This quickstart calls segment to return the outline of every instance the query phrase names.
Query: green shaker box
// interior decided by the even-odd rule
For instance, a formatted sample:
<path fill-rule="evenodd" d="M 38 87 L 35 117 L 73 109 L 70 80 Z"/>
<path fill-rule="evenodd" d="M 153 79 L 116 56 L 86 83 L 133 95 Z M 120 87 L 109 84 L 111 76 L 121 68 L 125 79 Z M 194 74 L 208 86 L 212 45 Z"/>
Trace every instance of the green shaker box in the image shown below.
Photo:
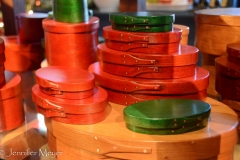
<path fill-rule="evenodd" d="M 130 25 L 130 24 L 132 25 L 136 24 L 141 25 L 157 25 L 170 24 L 174 23 L 175 19 L 175 15 L 174 14 L 170 14 L 158 12 L 124 12 L 122 13 L 110 13 L 110 20 L 112 23 Z"/>
<path fill-rule="evenodd" d="M 126 107 L 123 112 L 124 112 L 124 119 L 126 123 L 127 128 L 133 131 L 141 133 L 150 134 L 178 134 L 186 132 L 200 129 L 208 125 L 208 119 L 210 115 L 211 108 L 210 104 L 199 100 L 181 99 L 161 99 L 159 100 L 153 100 L 136 103 Z"/>
<path fill-rule="evenodd" d="M 112 28 L 116 30 L 128 31 L 133 32 L 165 32 L 172 31 L 173 29 L 173 24 L 161 25 L 156 26 L 152 26 L 136 25 L 124 25 L 112 23 Z"/>

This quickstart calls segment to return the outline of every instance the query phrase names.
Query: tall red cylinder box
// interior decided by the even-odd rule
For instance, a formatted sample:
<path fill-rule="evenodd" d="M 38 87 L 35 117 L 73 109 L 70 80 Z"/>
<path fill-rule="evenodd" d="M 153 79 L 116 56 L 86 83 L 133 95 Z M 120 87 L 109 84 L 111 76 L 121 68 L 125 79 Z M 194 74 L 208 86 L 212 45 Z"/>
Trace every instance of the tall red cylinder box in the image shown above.
<path fill-rule="evenodd" d="M 22 100 L 21 93 L 21 80 L 20 76 L 14 73 L 7 71 L 5 71 L 5 73 L 6 83 L 1 87 L 0 92 L 1 96 L 0 101 L 0 132 L 5 131 L 11 130 L 20 126 L 24 121 L 24 113 Z"/>
<path fill-rule="evenodd" d="M 76 23 L 72 24 L 68 23 L 57 22 L 52 19 L 43 19 L 43 25 L 45 36 L 45 40 L 46 56 L 49 66 L 69 66 L 78 67 L 82 69 L 87 69 L 89 65 L 97 60 L 96 51 L 97 51 L 98 37 L 99 19 L 96 17 L 92 17 L 88 22 Z"/>

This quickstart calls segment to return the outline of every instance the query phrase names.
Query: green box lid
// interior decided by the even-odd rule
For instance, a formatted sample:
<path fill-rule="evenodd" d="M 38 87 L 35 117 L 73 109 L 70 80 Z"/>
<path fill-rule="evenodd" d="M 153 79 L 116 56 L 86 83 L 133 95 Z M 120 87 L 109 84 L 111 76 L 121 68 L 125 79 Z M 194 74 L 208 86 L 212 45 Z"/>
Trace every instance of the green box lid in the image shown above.
<path fill-rule="evenodd" d="M 120 13 L 110 13 L 110 20 L 112 23 L 123 24 L 129 24 L 148 25 L 155 25 L 170 24 L 174 23 L 175 19 L 175 15 L 173 14 L 157 12 L 124 12 Z"/>
<path fill-rule="evenodd" d="M 173 24 L 168 24 L 162 25 L 152 26 L 146 25 L 148 26 L 140 25 L 124 25 L 120 24 L 112 23 L 112 28 L 116 30 L 128 31 L 133 32 L 165 32 L 172 31 L 173 29 Z"/>
<path fill-rule="evenodd" d="M 181 99 L 162 99 L 160 100 L 153 100 L 136 103 L 128 106 L 124 109 L 124 119 L 129 129 L 135 131 L 142 133 L 163 134 L 173 134 L 182 133 L 191 130 L 199 128 L 203 128 L 208 120 L 210 114 L 211 106 L 207 103 L 199 100 Z"/>

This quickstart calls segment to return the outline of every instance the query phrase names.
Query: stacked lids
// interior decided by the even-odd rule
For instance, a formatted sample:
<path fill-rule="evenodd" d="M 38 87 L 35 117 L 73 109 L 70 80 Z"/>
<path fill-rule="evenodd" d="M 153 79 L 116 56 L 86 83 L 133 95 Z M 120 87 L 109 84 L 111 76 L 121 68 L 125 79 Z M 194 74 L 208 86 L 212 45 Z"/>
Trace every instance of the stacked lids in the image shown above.
<path fill-rule="evenodd" d="M 240 43 L 233 43 L 227 45 L 227 56 L 222 56 L 215 59 L 215 64 L 217 73 L 216 76 L 216 89 L 219 94 L 220 94 L 222 99 L 227 99 L 236 101 L 240 101 L 240 95 L 239 97 L 240 92 L 238 88 L 238 87 L 240 83 L 240 58 Z"/>
<path fill-rule="evenodd" d="M 179 134 L 190 131 L 198 130 L 203 128 L 207 126 L 210 113 L 211 107 L 208 103 L 201 101 L 197 100 L 181 99 L 163 99 L 161 100 L 153 100 L 141 102 L 127 106 L 124 110 L 124 118 L 127 128 L 135 132 L 149 134 L 167 134 L 165 135 L 174 134 Z"/>
<path fill-rule="evenodd" d="M 107 92 L 100 87 L 95 86 L 94 76 L 90 73 L 84 70 L 75 67 L 55 66 L 48 67 L 42 68 L 36 71 L 36 79 L 37 83 L 32 89 L 32 94 L 33 100 L 36 104 L 38 111 L 46 117 L 51 118 L 57 121 L 65 123 L 76 124 L 90 124 L 99 122 L 106 118 L 110 111 L 110 108 L 108 104 L 107 97 L 108 97 Z"/>
<path fill-rule="evenodd" d="M 198 50 L 196 47 L 185 45 L 180 45 L 182 30 L 178 28 L 173 28 L 174 18 L 175 18 L 174 14 L 167 14 L 151 12 L 141 12 L 133 13 L 114 13 L 110 14 L 111 26 L 107 26 L 103 28 L 103 37 L 107 40 L 103 43 L 98 45 L 98 57 L 100 61 L 93 64 L 89 67 L 89 71 L 95 75 L 97 84 L 106 89 L 109 95 L 109 100 L 116 103 L 126 105 L 156 98 L 170 98 L 175 97 L 177 98 L 206 99 L 206 90 L 208 86 L 208 82 L 209 72 L 199 67 L 195 67 L 198 59 Z M 171 26 L 169 30 L 154 30 L 154 27 L 161 27 L 166 26 Z"/>
<path fill-rule="evenodd" d="M 0 132 L 11 130 L 20 126 L 24 121 L 24 114 L 22 101 L 21 90 L 21 77 L 18 75 L 12 72 L 6 71 L 4 65 L 5 59 L 5 55 L 4 50 L 5 52 L 5 45 L 3 39 L 0 38 L 0 95 L 1 93 L 0 101 L 1 105 L 0 106 Z"/>

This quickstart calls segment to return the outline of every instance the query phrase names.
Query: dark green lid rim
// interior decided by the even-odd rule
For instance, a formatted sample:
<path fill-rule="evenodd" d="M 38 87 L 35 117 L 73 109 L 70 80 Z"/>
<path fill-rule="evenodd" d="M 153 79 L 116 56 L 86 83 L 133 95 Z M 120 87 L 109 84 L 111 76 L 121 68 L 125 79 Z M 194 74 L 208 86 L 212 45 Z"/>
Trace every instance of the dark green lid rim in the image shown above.
<path fill-rule="evenodd" d="M 126 107 L 123 111 L 124 117 L 125 122 L 131 125 L 144 128 L 149 128 L 153 129 L 156 128 L 171 129 L 191 123 L 196 123 L 203 120 L 204 119 L 209 118 L 211 109 L 211 105 L 205 102 L 199 100 L 179 99 L 160 99 L 162 100 L 153 100 L 136 103 Z M 200 107 L 201 112 L 198 113 L 193 115 L 189 115 L 191 111 L 185 114 L 185 116 L 177 115 L 172 115 L 177 113 L 158 113 L 161 114 L 166 114 L 161 116 L 169 116 L 167 117 L 147 117 L 148 112 L 151 112 L 151 106 L 147 106 L 148 105 L 152 103 L 158 103 L 158 101 L 161 101 L 163 103 L 169 103 L 165 105 L 167 106 L 170 103 L 182 103 L 181 106 L 183 103 L 194 103 L 194 102 L 201 105 L 201 106 L 195 106 L 195 111 L 196 107 Z M 157 112 L 162 110 L 160 110 L 156 111 L 156 107 L 154 111 L 154 109 L 152 105 L 153 112 L 157 113 Z M 149 109 L 147 108 L 149 107 L 150 111 L 145 111 L 144 113 L 144 109 Z M 182 105 L 180 109 L 184 109 Z M 170 109 L 172 108 L 167 108 L 164 110 Z M 135 112 L 136 114 L 132 114 L 132 112 Z M 137 109 L 142 109 L 143 107 L 143 110 L 139 110 Z M 146 117 L 140 117 L 141 115 Z M 140 113 L 140 116 L 138 115 L 137 114 Z M 163 109 L 165 108 L 161 108 L 159 109 Z M 187 106 L 190 107 L 192 106 Z"/>
<path fill-rule="evenodd" d="M 112 23 L 112 28 L 116 30 L 128 31 L 133 32 L 165 32 L 172 31 L 173 29 L 173 24 L 162 25 L 156 26 L 152 26 L 136 25 L 124 25 Z"/>
<path fill-rule="evenodd" d="M 78 6 L 82 6 L 84 4 L 88 4 L 87 0 L 53 0 L 53 5 L 58 4 L 65 5 Z"/>
<path fill-rule="evenodd" d="M 198 123 L 196 123 L 188 124 L 183 127 L 183 126 L 179 128 L 175 129 L 151 129 L 139 127 L 131 125 L 127 123 L 126 122 L 126 127 L 130 130 L 134 132 L 145 134 L 156 135 L 169 135 L 182 134 L 188 132 L 199 130 L 204 128 L 207 127 L 208 123 L 208 119 L 206 119 Z"/>
<path fill-rule="evenodd" d="M 176 15 L 172 14 L 157 12 L 123 12 L 121 13 L 111 13 L 109 14 L 109 18 L 112 23 L 125 24 L 138 24 L 153 25 L 166 24 L 170 24 L 175 22 L 175 16 Z"/>

